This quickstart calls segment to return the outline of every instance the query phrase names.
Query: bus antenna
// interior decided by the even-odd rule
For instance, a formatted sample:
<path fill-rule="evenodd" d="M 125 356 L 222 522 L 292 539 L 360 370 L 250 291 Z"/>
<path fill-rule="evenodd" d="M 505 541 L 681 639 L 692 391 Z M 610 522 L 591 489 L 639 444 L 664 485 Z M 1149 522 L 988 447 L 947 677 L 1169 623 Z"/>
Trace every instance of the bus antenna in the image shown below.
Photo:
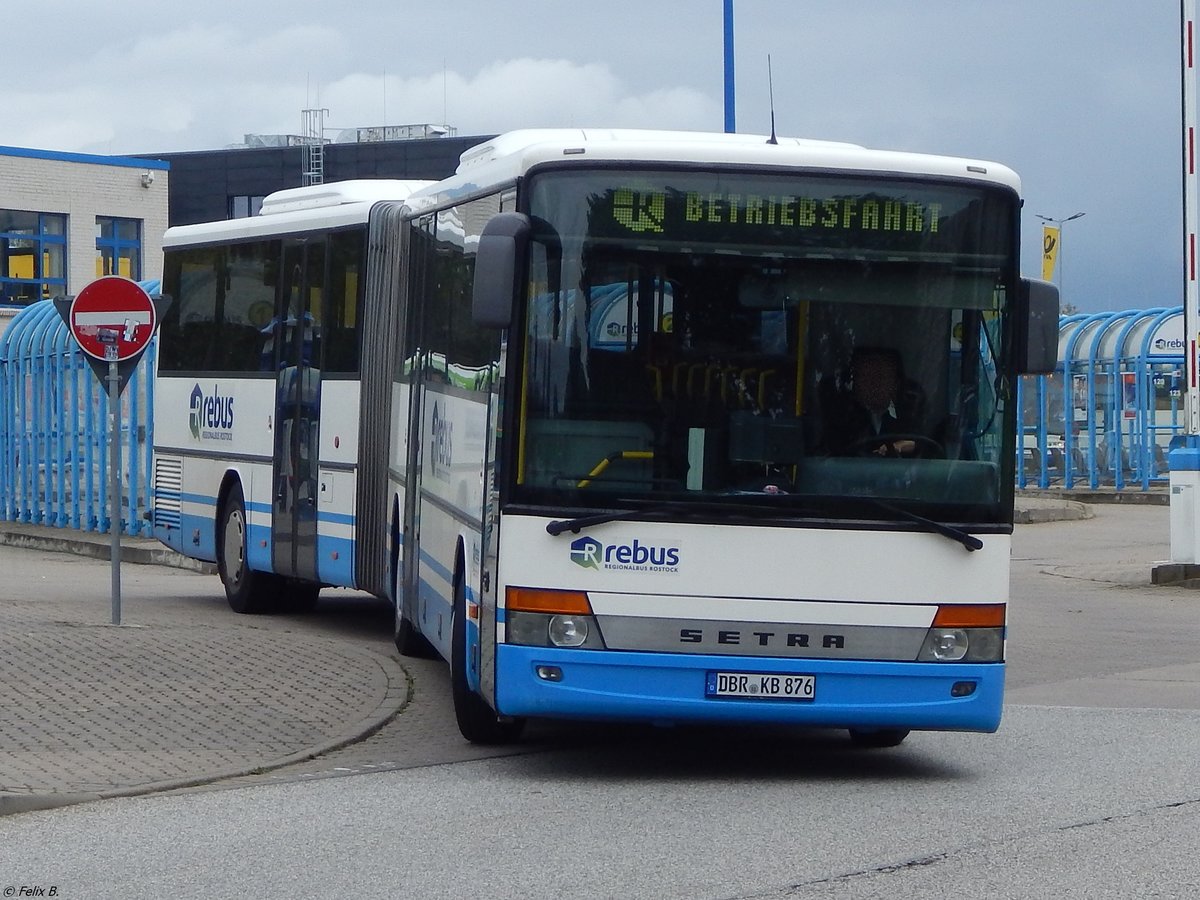
<path fill-rule="evenodd" d="M 775 116 L 773 96 L 773 81 L 771 63 L 771 57 L 768 53 L 768 78 L 769 96 L 770 112 L 771 132 L 770 137 L 767 143 L 771 145 L 777 145 L 778 141 L 776 135 Z"/>

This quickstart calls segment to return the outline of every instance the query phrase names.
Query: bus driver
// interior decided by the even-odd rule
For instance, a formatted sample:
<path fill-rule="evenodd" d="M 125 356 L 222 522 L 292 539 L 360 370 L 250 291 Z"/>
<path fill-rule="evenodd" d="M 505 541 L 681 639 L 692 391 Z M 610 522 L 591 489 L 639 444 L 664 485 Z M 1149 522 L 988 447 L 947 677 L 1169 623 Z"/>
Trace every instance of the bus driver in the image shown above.
<path fill-rule="evenodd" d="M 891 348 L 856 348 L 851 361 L 851 392 L 847 402 L 835 412 L 836 419 L 832 424 L 829 442 L 834 455 L 872 455 L 884 457 L 908 457 L 916 455 L 918 443 L 913 436 L 915 426 L 897 405 L 899 391 L 903 381 L 903 372 L 899 353 Z"/>

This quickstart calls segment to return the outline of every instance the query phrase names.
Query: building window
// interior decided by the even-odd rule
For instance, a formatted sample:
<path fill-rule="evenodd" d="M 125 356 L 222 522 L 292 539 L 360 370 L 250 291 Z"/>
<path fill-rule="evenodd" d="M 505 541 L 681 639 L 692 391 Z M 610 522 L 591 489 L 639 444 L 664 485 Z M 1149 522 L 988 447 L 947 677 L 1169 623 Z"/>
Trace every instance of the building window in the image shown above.
<path fill-rule="evenodd" d="M 66 294 L 66 277 L 67 215 L 0 209 L 0 305 L 25 305 L 44 298 Z"/>
<path fill-rule="evenodd" d="M 229 197 L 229 219 L 245 218 L 258 215 L 266 195 L 237 195 Z"/>
<path fill-rule="evenodd" d="M 141 253 L 141 220 L 108 217 L 96 217 L 96 276 L 118 275 L 135 280 L 142 278 Z"/>

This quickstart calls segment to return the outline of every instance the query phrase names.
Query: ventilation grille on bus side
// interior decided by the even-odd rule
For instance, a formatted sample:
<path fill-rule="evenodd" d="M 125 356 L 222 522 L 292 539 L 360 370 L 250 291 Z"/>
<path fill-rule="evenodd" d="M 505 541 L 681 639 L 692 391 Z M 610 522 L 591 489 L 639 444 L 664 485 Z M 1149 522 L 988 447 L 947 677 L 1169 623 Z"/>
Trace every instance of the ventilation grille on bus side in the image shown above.
<path fill-rule="evenodd" d="M 154 490 L 153 523 L 156 527 L 180 528 L 181 523 L 182 465 L 182 459 L 160 458 L 155 458 L 153 486 Z"/>

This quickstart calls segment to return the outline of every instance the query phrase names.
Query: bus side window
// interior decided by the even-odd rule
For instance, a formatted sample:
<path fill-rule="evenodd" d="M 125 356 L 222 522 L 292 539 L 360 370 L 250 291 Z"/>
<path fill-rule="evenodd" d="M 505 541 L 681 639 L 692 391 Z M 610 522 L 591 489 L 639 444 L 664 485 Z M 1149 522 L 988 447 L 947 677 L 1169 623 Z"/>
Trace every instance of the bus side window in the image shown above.
<path fill-rule="evenodd" d="M 362 283 L 360 275 L 363 269 L 364 247 L 364 232 L 357 230 L 352 232 L 338 233 L 330 235 L 330 257 L 329 290 L 326 315 L 324 372 L 352 374 L 359 372 L 359 335 L 358 331 L 359 313 L 362 301 Z"/>

